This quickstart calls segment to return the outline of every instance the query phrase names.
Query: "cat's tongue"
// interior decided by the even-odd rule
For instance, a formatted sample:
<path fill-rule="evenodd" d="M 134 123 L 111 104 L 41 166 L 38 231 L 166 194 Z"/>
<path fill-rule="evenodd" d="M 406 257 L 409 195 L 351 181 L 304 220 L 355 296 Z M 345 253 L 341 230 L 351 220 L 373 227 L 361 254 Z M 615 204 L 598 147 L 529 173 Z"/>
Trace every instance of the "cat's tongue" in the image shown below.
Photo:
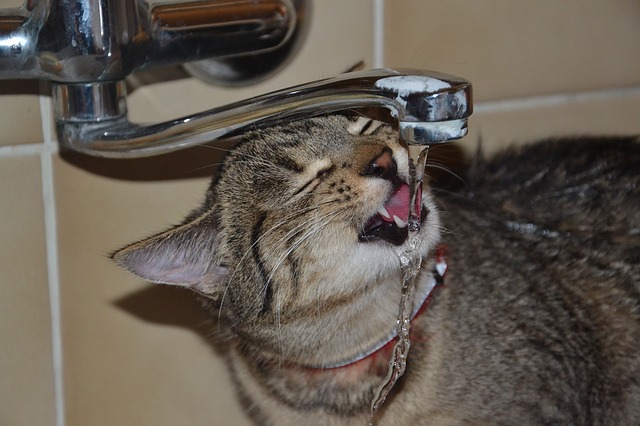
<path fill-rule="evenodd" d="M 400 245 L 404 243 L 408 236 L 408 225 L 410 194 L 409 184 L 403 183 L 394 192 L 390 198 L 385 204 L 377 210 L 377 214 L 370 218 L 359 235 L 359 240 L 363 242 L 383 240 L 395 245 Z M 417 198 L 416 203 L 421 203 L 422 193 L 420 187 Z M 424 219 L 424 209 L 420 219 Z"/>
<path fill-rule="evenodd" d="M 396 190 L 388 202 L 381 208 L 378 211 L 380 218 L 385 222 L 393 223 L 394 222 L 400 227 L 406 226 L 409 214 L 410 189 L 408 184 L 404 183 Z M 417 204 L 421 203 L 421 198 L 422 192 L 420 188 L 416 202 Z"/>

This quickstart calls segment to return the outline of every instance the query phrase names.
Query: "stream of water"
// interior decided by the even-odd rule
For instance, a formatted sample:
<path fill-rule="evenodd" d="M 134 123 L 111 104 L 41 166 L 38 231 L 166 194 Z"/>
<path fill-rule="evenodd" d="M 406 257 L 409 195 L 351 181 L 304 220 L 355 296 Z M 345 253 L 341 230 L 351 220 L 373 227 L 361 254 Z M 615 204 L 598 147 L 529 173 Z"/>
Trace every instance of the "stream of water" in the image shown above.
<path fill-rule="evenodd" d="M 411 194 L 409 206 L 409 232 L 408 243 L 397 253 L 400 265 L 401 279 L 401 294 L 398 313 L 396 322 L 397 340 L 392 353 L 387 374 L 377 391 L 371 403 L 370 418 L 369 426 L 373 426 L 375 416 L 383 404 L 394 386 L 406 370 L 409 351 L 411 346 L 410 333 L 410 321 L 414 303 L 415 285 L 415 279 L 419 272 L 422 261 L 420 251 L 421 241 L 419 235 L 422 204 L 419 189 L 422 184 L 428 150 L 428 146 L 414 145 L 408 144 L 409 158 L 416 168 L 410 181 Z"/>

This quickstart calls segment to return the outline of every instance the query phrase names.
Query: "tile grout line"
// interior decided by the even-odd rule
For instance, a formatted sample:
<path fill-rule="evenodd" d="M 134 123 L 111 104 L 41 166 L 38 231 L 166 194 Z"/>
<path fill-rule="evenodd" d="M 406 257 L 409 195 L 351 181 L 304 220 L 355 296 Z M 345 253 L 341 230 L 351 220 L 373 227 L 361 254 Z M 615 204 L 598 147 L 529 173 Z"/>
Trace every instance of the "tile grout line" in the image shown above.
<path fill-rule="evenodd" d="M 43 148 L 43 143 L 36 143 L 34 144 L 24 144 L 16 145 L 0 146 L 0 157 L 13 157 L 26 156 L 41 155 Z"/>
<path fill-rule="evenodd" d="M 501 112 L 517 110 L 523 110 L 543 107 L 563 105 L 587 101 L 592 101 L 614 99 L 640 95 L 640 86 L 595 90 L 570 93 L 565 93 L 531 96 L 526 96 L 517 98 L 492 101 L 484 101 L 474 103 L 474 112 L 482 113 Z"/>
<path fill-rule="evenodd" d="M 372 68 L 380 68 L 384 67 L 384 0 L 373 0 L 373 49 Z"/>
<path fill-rule="evenodd" d="M 51 126 L 52 110 L 49 96 L 40 96 L 40 102 L 43 136 L 44 141 L 39 152 L 41 161 L 42 189 L 43 196 L 47 266 L 51 319 L 53 376 L 54 384 L 55 426 L 65 426 L 65 405 L 63 379 L 62 328 L 60 310 L 60 285 L 57 232 L 57 225 L 54 180 L 53 156 L 57 151 L 57 147 Z"/>

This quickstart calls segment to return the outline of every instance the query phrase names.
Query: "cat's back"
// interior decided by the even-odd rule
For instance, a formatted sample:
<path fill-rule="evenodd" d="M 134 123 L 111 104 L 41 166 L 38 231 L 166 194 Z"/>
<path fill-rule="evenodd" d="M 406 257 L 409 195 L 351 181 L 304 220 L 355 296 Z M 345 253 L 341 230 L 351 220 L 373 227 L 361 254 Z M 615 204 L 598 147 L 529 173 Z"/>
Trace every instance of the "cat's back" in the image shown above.
<path fill-rule="evenodd" d="M 421 368 L 431 381 L 427 398 L 437 402 L 439 416 L 465 418 L 472 424 L 510 424 L 514 422 L 548 424 L 632 424 L 640 418 L 640 176 L 640 146 L 635 140 L 620 139 L 602 141 L 597 139 L 547 142 L 503 153 L 491 161 L 478 164 L 475 172 L 466 177 L 466 186 L 455 191 L 434 189 L 440 200 L 449 267 L 446 287 L 439 293 L 426 322 L 431 338 Z"/>

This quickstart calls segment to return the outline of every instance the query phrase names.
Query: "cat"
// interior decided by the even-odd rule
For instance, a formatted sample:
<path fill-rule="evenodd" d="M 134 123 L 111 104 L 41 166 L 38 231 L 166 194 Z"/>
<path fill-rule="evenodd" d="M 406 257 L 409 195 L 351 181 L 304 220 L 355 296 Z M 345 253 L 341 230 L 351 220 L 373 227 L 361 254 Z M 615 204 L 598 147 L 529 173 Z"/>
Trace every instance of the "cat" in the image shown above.
<path fill-rule="evenodd" d="M 423 190 L 419 250 L 424 259 L 417 281 L 407 370 L 373 420 L 378 425 L 628 425 L 640 423 L 640 145 L 634 138 L 594 139 L 549 141 L 508 150 L 487 161 L 478 155 L 461 179 L 434 178 Z M 407 183 L 413 171 L 395 129 L 380 122 L 334 115 L 307 119 L 247 134 L 228 156 L 208 191 L 204 203 L 176 227 L 112 253 L 115 262 L 145 280 L 190 288 L 219 321 L 231 371 L 249 415 L 260 425 L 367 425 L 375 392 L 387 373 L 400 296 L 399 262 L 396 253 L 408 244 L 406 227 Z"/>

